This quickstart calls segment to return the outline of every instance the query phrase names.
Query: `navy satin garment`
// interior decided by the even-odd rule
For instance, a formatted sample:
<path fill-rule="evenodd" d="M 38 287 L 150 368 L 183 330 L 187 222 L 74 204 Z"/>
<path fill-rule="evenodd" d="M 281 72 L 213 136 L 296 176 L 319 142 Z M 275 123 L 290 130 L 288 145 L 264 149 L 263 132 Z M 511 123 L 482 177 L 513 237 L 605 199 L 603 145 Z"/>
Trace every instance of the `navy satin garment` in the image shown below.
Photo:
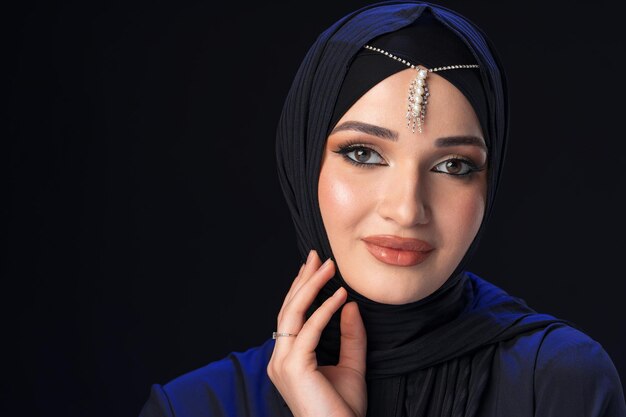
<path fill-rule="evenodd" d="M 488 382 L 482 398 L 478 399 L 479 406 L 476 415 L 482 417 L 553 417 L 557 416 L 578 417 L 626 417 L 626 405 L 620 378 L 612 361 L 601 345 L 583 332 L 564 321 L 558 320 L 542 328 L 536 328 L 490 345 L 485 345 L 480 349 L 493 351 Z M 176 378 L 164 385 L 154 384 L 139 417 L 286 417 L 292 415 L 267 375 L 266 370 L 275 342 L 269 338 L 265 343 L 244 352 L 235 352 L 220 360 Z M 433 408 L 438 400 L 397 403 L 392 399 L 417 395 L 430 395 L 423 391 L 424 379 L 443 372 L 433 372 L 436 367 L 449 367 L 449 362 L 403 375 L 395 389 L 397 394 L 402 390 L 404 395 L 368 390 L 368 399 L 381 395 L 386 406 L 396 410 L 395 416 L 440 416 L 440 411 L 410 409 L 406 404 L 430 404 Z M 467 273 L 478 300 L 480 292 L 499 291 L 500 295 L 509 297 L 503 290 L 471 273 Z M 368 409 L 368 416 L 376 416 Z M 434 383 L 446 384 L 443 380 Z"/>
<path fill-rule="evenodd" d="M 462 273 L 478 244 L 495 200 L 507 143 L 509 104 L 505 73 L 493 46 L 480 29 L 453 11 L 427 3 L 408 1 L 390 1 L 370 5 L 345 16 L 321 34 L 306 54 L 286 98 L 277 129 L 276 148 L 279 180 L 294 222 L 299 251 L 304 259 L 310 249 L 316 249 L 322 260 L 332 256 L 317 199 L 319 169 L 337 98 L 351 61 L 368 42 L 417 22 L 426 9 L 457 35 L 479 64 L 486 109 L 481 119 L 488 148 L 489 166 L 485 216 L 476 237 L 462 260 L 442 287 L 424 299 L 401 306 L 387 305 L 366 299 L 348 286 L 339 272 L 320 291 L 309 311 L 314 310 L 340 286 L 347 288 L 349 300 L 357 301 L 366 327 L 368 342 L 367 373 L 368 417 L 474 417 L 558 416 L 591 417 L 626 417 L 623 390 L 613 363 L 600 345 L 571 323 L 530 309 L 525 303 L 474 275 Z M 267 377 L 266 368 L 273 346 L 272 339 L 245 352 L 239 352 L 175 379 L 164 385 L 155 385 L 140 417 L 165 416 L 189 417 L 226 416 L 289 416 L 290 412 Z M 336 313 L 323 333 L 316 351 L 319 364 L 331 364 L 336 360 L 339 344 L 339 321 Z"/>

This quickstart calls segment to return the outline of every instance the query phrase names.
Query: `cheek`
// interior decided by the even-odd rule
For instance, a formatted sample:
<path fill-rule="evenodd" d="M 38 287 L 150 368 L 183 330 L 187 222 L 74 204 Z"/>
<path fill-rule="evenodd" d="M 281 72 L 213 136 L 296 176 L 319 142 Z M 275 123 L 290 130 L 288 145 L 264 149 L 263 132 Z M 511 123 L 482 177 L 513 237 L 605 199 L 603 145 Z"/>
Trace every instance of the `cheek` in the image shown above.
<path fill-rule="evenodd" d="M 471 241 L 477 233 L 483 217 L 485 208 L 485 204 L 483 198 L 477 198 L 474 195 L 471 200 L 467 202 L 464 223 L 467 224 L 467 230 L 468 240 Z"/>
<path fill-rule="evenodd" d="M 332 175 L 326 170 L 321 171 L 318 189 L 318 196 L 320 208 L 324 224 L 330 239 L 334 236 L 333 230 L 343 224 L 345 225 L 351 214 L 349 209 L 356 196 L 352 186 L 347 181 L 343 181 Z"/>
<path fill-rule="evenodd" d="M 453 200 L 448 199 L 446 203 L 441 210 L 443 224 L 449 241 L 453 244 L 459 246 L 459 250 L 465 251 L 473 240 L 477 233 L 484 215 L 485 207 L 485 202 L 483 193 L 478 190 L 467 190 L 467 192 L 456 193 Z"/>
<path fill-rule="evenodd" d="M 361 184 L 358 179 L 336 168 L 333 163 L 323 166 L 320 175 L 318 187 L 318 199 L 323 221 L 330 241 L 336 240 L 339 236 L 336 232 L 342 230 L 353 228 L 363 217 L 368 212 L 367 207 L 372 200 L 372 195 L 366 184 Z"/>
<path fill-rule="evenodd" d="M 328 213 L 336 211 L 336 213 L 340 213 L 344 212 L 355 198 L 355 192 L 347 182 L 336 179 L 331 179 L 331 175 L 320 175 L 319 192 L 319 198 L 322 211 Z"/>

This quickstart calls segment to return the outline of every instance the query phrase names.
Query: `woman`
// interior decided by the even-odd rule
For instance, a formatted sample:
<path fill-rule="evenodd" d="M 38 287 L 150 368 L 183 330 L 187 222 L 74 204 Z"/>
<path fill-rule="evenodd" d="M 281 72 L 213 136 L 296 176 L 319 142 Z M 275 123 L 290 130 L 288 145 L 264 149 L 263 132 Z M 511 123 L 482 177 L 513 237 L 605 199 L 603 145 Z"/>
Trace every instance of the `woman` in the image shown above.
<path fill-rule="evenodd" d="M 626 416 L 623 392 L 615 367 L 602 347 L 573 324 L 539 312 L 464 268 L 480 240 L 493 206 L 506 147 L 508 114 L 506 78 L 491 43 L 474 24 L 449 9 L 426 3 L 398 1 L 373 4 L 345 16 L 320 35 L 304 59 L 285 102 L 277 134 L 278 174 L 295 224 L 300 252 L 307 257 L 284 300 L 272 339 L 245 352 L 237 352 L 161 386 L 155 384 L 140 417 L 157 416 L 558 416 Z"/>

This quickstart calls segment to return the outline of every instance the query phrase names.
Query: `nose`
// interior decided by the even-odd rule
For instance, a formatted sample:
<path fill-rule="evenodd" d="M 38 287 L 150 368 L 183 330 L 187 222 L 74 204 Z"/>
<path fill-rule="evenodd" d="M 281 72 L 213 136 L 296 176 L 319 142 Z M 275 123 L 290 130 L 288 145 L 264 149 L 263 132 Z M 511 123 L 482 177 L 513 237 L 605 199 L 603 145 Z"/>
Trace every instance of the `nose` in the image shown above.
<path fill-rule="evenodd" d="M 429 223 L 430 217 L 430 211 L 427 201 L 427 189 L 416 169 L 409 169 L 396 172 L 388 176 L 388 180 L 381 191 L 381 196 L 378 206 L 378 214 L 386 220 L 392 221 L 404 228 L 408 228 Z"/>

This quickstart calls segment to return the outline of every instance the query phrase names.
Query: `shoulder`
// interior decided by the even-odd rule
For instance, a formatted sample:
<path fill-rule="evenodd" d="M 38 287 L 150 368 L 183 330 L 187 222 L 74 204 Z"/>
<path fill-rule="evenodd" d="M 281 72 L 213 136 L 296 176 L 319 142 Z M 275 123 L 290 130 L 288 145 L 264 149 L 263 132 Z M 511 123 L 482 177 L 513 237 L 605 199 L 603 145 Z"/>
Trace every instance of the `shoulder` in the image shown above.
<path fill-rule="evenodd" d="M 611 360 L 601 344 L 582 331 L 569 326 L 556 326 L 547 328 L 543 335 L 537 357 L 537 372 L 551 371 L 552 372 L 557 371 L 566 373 L 585 372 L 594 371 L 600 367 L 600 369 L 612 368 L 613 364 Z"/>
<path fill-rule="evenodd" d="M 543 335 L 537 354 L 535 372 L 536 378 L 572 380 L 571 379 L 587 379 L 591 378 L 597 382 L 602 381 L 611 381 L 617 376 L 616 369 L 610 357 L 601 344 L 582 331 L 569 326 L 555 326 L 547 328 Z"/>
<path fill-rule="evenodd" d="M 543 334 L 536 358 L 534 377 L 537 409 L 543 413 L 562 412 L 571 407 L 571 415 L 598 416 L 626 416 L 626 408 L 623 389 L 617 370 L 611 358 L 601 344 L 582 331 L 573 327 L 562 325 L 560 326 L 549 326 Z"/>
<path fill-rule="evenodd" d="M 623 387 L 615 365 L 602 345 L 575 323 L 534 310 L 522 299 L 513 296 L 475 274 L 469 273 L 474 305 L 497 307 L 487 310 L 499 319 L 511 323 L 511 338 L 507 335 L 499 342 L 493 365 L 493 382 L 489 390 L 499 407 L 507 409 L 506 415 L 518 415 L 520 407 L 527 403 L 529 408 L 522 415 L 548 416 L 561 415 L 571 417 L 626 417 L 626 407 Z"/>
<path fill-rule="evenodd" d="M 190 392 L 201 392 L 206 393 L 208 389 L 216 394 L 225 396 L 233 394 L 243 382 L 261 384 L 267 377 L 266 368 L 274 346 L 273 340 L 268 340 L 262 344 L 251 348 L 245 351 L 232 352 L 222 359 L 212 362 L 204 366 L 177 377 L 164 385 L 164 389 L 167 394 L 173 396 L 189 395 Z"/>
<path fill-rule="evenodd" d="M 244 351 L 237 351 L 229 353 L 226 357 L 208 364 L 204 366 L 177 377 L 164 386 L 168 389 L 175 389 L 179 386 L 185 386 L 189 384 L 213 384 L 217 377 L 221 381 L 219 385 L 226 379 L 249 378 L 259 379 L 265 377 L 265 370 L 273 349 L 274 344 L 274 340 L 268 340 L 260 345 L 248 349 Z"/>
<path fill-rule="evenodd" d="M 144 405 L 144 410 L 159 410 L 159 414 L 144 412 L 141 417 L 180 415 L 204 417 L 212 416 L 237 416 L 248 415 L 251 409 L 278 407 L 281 399 L 267 375 L 266 369 L 274 346 L 274 340 L 270 339 L 262 344 L 240 352 L 233 352 L 221 359 L 179 376 L 163 385 L 155 384 L 152 388 L 149 401 Z"/>
<path fill-rule="evenodd" d="M 509 339 L 499 342 L 495 354 L 489 386 L 483 404 L 485 415 L 502 416 L 523 416 L 532 415 L 537 417 L 556 416 L 581 417 L 626 417 L 626 407 L 622 385 L 616 369 L 610 357 L 600 343 L 592 338 L 577 326 L 561 322 L 554 322 L 546 326 L 521 333 Z"/>

